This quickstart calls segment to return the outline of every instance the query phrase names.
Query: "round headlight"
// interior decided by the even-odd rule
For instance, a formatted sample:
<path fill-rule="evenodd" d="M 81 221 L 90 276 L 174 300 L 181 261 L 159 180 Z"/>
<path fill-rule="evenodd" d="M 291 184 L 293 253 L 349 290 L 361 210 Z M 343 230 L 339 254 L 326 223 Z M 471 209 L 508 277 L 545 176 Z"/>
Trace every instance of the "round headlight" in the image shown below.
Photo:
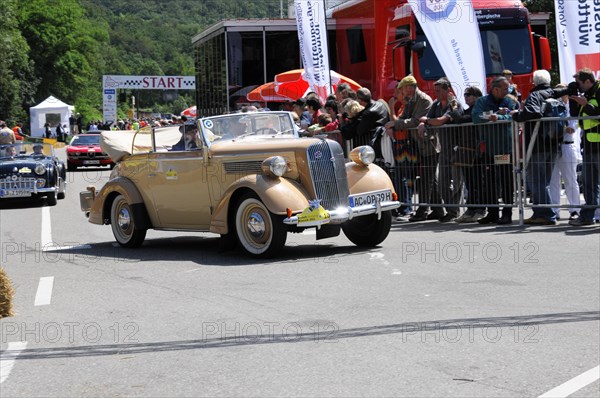
<path fill-rule="evenodd" d="M 287 162 L 283 157 L 279 156 L 274 156 L 264 160 L 262 164 L 262 169 L 264 173 L 268 175 L 280 177 L 284 175 L 287 171 Z"/>
<path fill-rule="evenodd" d="M 350 157 L 355 163 L 366 166 L 372 163 L 375 159 L 375 152 L 373 148 L 369 146 L 361 146 L 353 149 L 350 154 Z"/>
<path fill-rule="evenodd" d="M 40 163 L 36 164 L 36 165 L 34 170 L 36 174 L 41 175 L 45 174 L 46 172 L 46 167 L 42 164 Z"/>

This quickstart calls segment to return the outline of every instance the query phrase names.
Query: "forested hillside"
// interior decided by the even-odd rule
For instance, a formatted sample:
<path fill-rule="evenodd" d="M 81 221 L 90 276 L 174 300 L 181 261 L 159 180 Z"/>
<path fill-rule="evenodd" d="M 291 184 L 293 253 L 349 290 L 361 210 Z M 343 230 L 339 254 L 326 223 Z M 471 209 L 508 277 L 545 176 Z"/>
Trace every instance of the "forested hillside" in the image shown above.
<path fill-rule="evenodd" d="M 74 105 L 88 119 L 101 117 L 101 76 L 107 74 L 194 75 L 193 53 L 191 38 L 215 22 L 227 18 L 279 18 L 282 4 L 284 11 L 292 0 L 29 0 L 0 0 L 0 61 L 0 119 L 12 122 L 19 120 L 27 122 L 29 107 L 52 95 Z M 137 101 L 140 108 L 158 112 L 177 112 L 194 103 L 193 95 L 188 91 L 179 93 L 176 99 L 162 97 L 164 93 L 148 91 Z M 553 12 L 553 0 L 524 1 L 531 11 Z M 553 18 L 549 18 L 549 33 L 551 43 L 555 43 Z M 119 114 L 126 115 L 127 105 L 120 103 Z M 557 65 L 556 52 L 553 47 L 554 61 Z"/>
<path fill-rule="evenodd" d="M 72 104 L 88 118 L 101 118 L 101 79 L 104 74 L 194 75 L 194 68 L 191 38 L 213 23 L 225 18 L 246 18 L 279 17 L 281 0 L 12 0 L 2 0 L 2 21 L 0 30 L 0 120 L 27 120 L 28 109 L 51 95 Z M 161 92 L 148 92 L 140 99 L 142 108 L 161 112 L 178 111 L 192 104 L 194 95 L 189 92 L 181 92 L 175 102 L 166 103 Z M 126 106 L 122 104 L 121 113 L 125 114 Z M 282 4 L 287 7 L 287 0 Z"/>

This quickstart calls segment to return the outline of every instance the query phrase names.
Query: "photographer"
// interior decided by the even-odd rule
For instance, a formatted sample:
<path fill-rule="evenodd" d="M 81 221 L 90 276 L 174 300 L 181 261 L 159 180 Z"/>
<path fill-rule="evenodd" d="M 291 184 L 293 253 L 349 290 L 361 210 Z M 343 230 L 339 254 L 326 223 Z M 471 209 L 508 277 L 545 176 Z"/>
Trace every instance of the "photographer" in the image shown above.
<path fill-rule="evenodd" d="M 582 119 L 579 123 L 583 131 L 582 139 L 583 153 L 583 191 L 586 205 L 591 206 L 600 206 L 600 120 L 596 119 Z M 574 75 L 579 93 L 583 93 L 582 97 L 571 92 L 569 98 L 577 106 L 570 108 L 576 110 L 577 115 L 584 117 L 589 116 L 600 116 L 600 82 L 596 81 L 593 70 L 587 68 L 583 68 Z M 592 225 L 595 209 L 593 208 L 582 208 L 579 219 L 568 221 L 570 225 L 577 226 Z M 573 88 L 573 82 L 568 86 Z"/>

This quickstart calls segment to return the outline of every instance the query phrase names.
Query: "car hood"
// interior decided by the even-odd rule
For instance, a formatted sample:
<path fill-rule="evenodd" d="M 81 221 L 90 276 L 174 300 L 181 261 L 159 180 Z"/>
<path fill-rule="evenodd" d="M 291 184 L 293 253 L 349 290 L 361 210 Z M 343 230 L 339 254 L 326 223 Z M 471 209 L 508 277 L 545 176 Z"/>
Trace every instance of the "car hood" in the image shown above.
<path fill-rule="evenodd" d="M 28 158 L 30 159 L 16 159 L 12 161 L 2 161 L 0 164 L 0 176 L 13 174 L 16 173 L 20 173 L 25 175 L 32 173 L 37 164 L 42 164 L 47 165 L 51 161 L 48 159 L 39 159 L 37 160 Z M 29 171 L 20 171 L 25 168 L 31 169 Z"/>
<path fill-rule="evenodd" d="M 90 145 L 81 145 L 69 146 L 65 149 L 68 151 L 79 151 L 93 149 L 99 151 L 101 150 L 99 144 L 94 144 Z"/>

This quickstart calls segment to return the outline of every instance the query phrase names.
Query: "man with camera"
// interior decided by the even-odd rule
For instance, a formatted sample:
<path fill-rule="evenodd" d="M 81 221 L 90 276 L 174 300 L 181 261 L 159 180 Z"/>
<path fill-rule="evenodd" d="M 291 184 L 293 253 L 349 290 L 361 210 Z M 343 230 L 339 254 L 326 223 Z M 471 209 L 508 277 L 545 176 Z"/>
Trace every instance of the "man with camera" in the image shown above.
<path fill-rule="evenodd" d="M 583 131 L 582 139 L 583 153 L 583 188 L 584 198 L 587 206 L 600 206 L 600 119 L 586 119 L 585 116 L 600 116 L 600 82 L 595 79 L 594 72 L 589 68 L 582 68 L 574 75 L 579 93 L 580 92 L 584 94 L 580 96 L 573 92 L 570 92 L 569 99 L 576 104 L 575 108 L 578 116 L 584 117 L 579 123 Z M 594 216 L 595 208 L 591 207 L 585 207 L 581 210 L 579 218 L 569 222 L 570 225 L 577 226 L 592 225 Z M 572 82 L 569 87 L 574 86 Z"/>

